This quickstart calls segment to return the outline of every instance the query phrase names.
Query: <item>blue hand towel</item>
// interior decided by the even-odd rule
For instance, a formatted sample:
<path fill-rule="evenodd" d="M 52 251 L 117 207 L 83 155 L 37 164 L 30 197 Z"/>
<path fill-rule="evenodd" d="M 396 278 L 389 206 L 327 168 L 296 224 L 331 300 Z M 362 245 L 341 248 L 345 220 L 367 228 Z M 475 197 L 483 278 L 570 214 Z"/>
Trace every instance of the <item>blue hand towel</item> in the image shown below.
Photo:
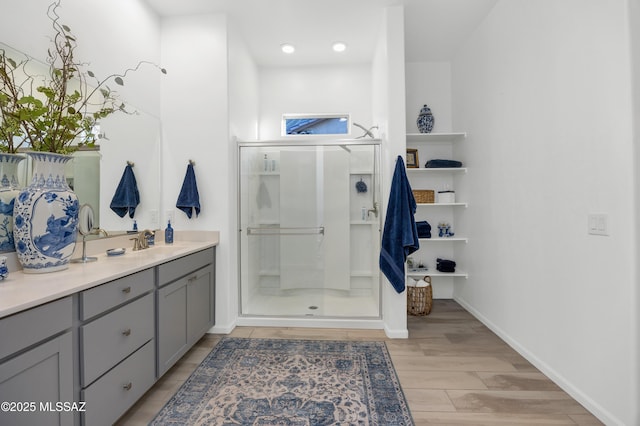
<path fill-rule="evenodd" d="M 119 216 L 123 218 L 128 211 L 130 218 L 134 218 L 135 210 L 140 201 L 140 198 L 136 180 L 131 165 L 127 165 L 122 176 L 109 207 Z"/>
<path fill-rule="evenodd" d="M 379 264 L 382 271 L 398 293 L 402 293 L 405 289 L 405 281 L 404 264 L 408 255 L 419 249 L 419 243 L 417 229 L 414 217 L 417 206 L 408 180 L 406 175 L 404 162 L 401 156 L 398 156 L 392 182 L 384 227 Z"/>
<path fill-rule="evenodd" d="M 188 164 L 186 174 L 183 183 L 176 205 L 176 207 L 185 213 L 190 220 L 194 209 L 196 213 L 196 217 L 199 215 L 201 208 L 200 209 L 199 195 L 197 187 L 193 164 Z"/>

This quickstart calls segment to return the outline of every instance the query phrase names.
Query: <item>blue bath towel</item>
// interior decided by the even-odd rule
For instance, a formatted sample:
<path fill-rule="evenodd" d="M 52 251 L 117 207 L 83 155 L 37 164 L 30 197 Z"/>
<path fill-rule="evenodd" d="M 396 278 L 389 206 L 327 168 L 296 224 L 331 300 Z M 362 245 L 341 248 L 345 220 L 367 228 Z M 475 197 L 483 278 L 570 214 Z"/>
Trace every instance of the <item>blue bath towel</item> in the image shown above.
<path fill-rule="evenodd" d="M 431 159 L 425 164 L 425 168 L 458 168 L 462 167 L 462 162 L 454 160 L 438 159 Z"/>
<path fill-rule="evenodd" d="M 136 207 L 140 202 L 140 198 L 136 180 L 133 171 L 132 166 L 128 164 L 125 169 L 109 207 L 119 216 L 123 218 L 128 211 L 130 219 L 134 217 Z"/>
<path fill-rule="evenodd" d="M 194 209 L 197 217 L 199 214 L 201 209 L 199 199 L 199 195 L 197 187 L 193 164 L 188 164 L 186 173 L 180 193 L 177 200 L 176 207 L 184 212 L 190 220 Z"/>
<path fill-rule="evenodd" d="M 405 281 L 404 264 L 408 255 L 419 249 L 419 243 L 417 229 L 414 217 L 417 206 L 408 180 L 406 175 L 404 162 L 401 156 L 398 156 L 391 186 L 383 234 L 381 251 L 379 261 L 380 268 L 397 292 L 401 294 L 405 289 Z"/>

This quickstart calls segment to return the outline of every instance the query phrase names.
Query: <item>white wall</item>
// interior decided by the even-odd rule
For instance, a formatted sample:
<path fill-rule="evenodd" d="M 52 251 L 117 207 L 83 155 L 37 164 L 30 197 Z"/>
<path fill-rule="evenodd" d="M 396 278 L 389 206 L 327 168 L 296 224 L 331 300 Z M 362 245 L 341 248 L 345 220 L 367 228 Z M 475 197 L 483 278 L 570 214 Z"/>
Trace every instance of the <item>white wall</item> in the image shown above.
<path fill-rule="evenodd" d="M 634 183 L 635 213 L 640 212 L 640 198 L 637 193 L 637 188 L 640 188 L 640 95 L 640 0 L 629 0 L 629 22 L 631 46 L 633 103 L 632 115 L 633 119 L 633 138 L 635 174 Z M 635 356 L 636 362 L 630 369 L 630 376 L 635 384 L 632 390 L 632 395 L 636 395 L 636 401 L 640 395 L 640 360 L 640 341 L 638 329 L 636 328 L 635 337 Z M 635 296 L 631 295 L 630 299 L 635 301 L 635 317 L 630 320 L 637 328 L 640 323 L 640 288 L 637 284 L 634 286 Z M 640 226 L 638 226 L 638 220 L 636 220 L 635 229 L 635 252 L 637 253 L 640 242 Z M 640 407 L 636 403 L 635 410 L 630 417 L 636 424 L 640 424 Z M 636 263 L 634 282 L 638 283 L 639 271 Z"/>
<path fill-rule="evenodd" d="M 380 37 L 375 50 L 372 68 L 373 97 L 372 110 L 374 121 L 380 128 L 379 133 L 382 140 L 381 155 L 381 190 L 382 194 L 381 205 L 381 217 L 386 218 L 386 206 L 389 194 L 397 156 L 405 157 L 406 151 L 405 101 L 404 30 L 403 7 L 397 6 L 385 8 L 380 28 Z M 382 285 L 382 310 L 385 333 L 392 338 L 408 338 L 406 310 L 406 292 L 398 294 L 385 276 L 381 273 Z"/>
<path fill-rule="evenodd" d="M 460 50 L 452 64 L 453 128 L 469 132 L 462 159 L 470 169 L 462 195 L 470 204 L 462 219 L 469 236 L 465 262 L 469 270 L 468 282 L 458 284 L 455 295 L 458 300 L 607 424 L 638 425 L 637 403 L 640 398 L 637 387 L 638 339 L 635 233 L 634 172 L 631 120 L 629 38 L 626 1 L 574 0 L 502 0 Z M 609 237 L 587 235 L 587 213 L 607 213 L 609 221 Z"/>
<path fill-rule="evenodd" d="M 143 60 L 159 63 L 160 51 L 158 42 L 160 29 L 158 19 L 143 1 L 114 0 L 107 3 L 94 0 L 65 0 L 58 10 L 60 22 L 69 26 L 77 39 L 76 60 L 90 64 L 89 68 L 100 78 L 116 73 L 121 73 Z M 50 21 L 46 14 L 51 0 L 3 0 L 3 22 L 0 26 L 0 41 L 28 54 L 44 62 L 53 32 Z M 158 89 L 161 74 L 151 67 L 144 67 L 140 72 L 128 74 L 124 86 L 110 85 L 129 103 L 153 115 L 159 115 L 160 98 Z M 93 15 L 96 19 L 88 19 Z"/>
<path fill-rule="evenodd" d="M 241 35 L 231 20 L 228 26 L 228 79 L 229 93 L 228 97 L 229 117 L 229 133 L 231 137 L 229 149 L 233 159 L 228 165 L 231 184 L 228 188 L 230 216 L 229 242 L 230 248 L 230 268 L 228 272 L 229 302 L 226 306 L 219 306 L 219 317 L 227 318 L 226 322 L 218 324 L 214 327 L 214 332 L 230 332 L 239 312 L 238 293 L 239 295 L 238 246 L 237 234 L 235 230 L 239 229 L 238 218 L 238 188 L 237 181 L 239 173 L 238 168 L 238 150 L 234 139 L 258 139 L 259 82 L 259 74 L 258 69 Z"/>
<path fill-rule="evenodd" d="M 109 210 L 109 205 L 127 161 L 132 161 L 140 166 L 135 170 L 142 201 L 136 212 L 136 218 L 141 220 L 139 225 L 147 227 L 149 209 L 159 209 L 159 138 L 160 82 L 164 76 L 154 66 L 144 66 L 136 72 L 129 73 L 125 78 L 125 86 L 109 84 L 132 109 L 143 112 L 139 117 L 116 114 L 104 120 L 104 127 L 110 140 L 102 142 L 100 195 L 101 227 L 112 230 L 131 229 L 132 219 L 121 219 Z M 58 11 L 60 22 L 69 26 L 77 39 L 76 60 L 88 64 L 87 68 L 101 78 L 114 74 L 121 74 L 142 60 L 160 64 L 160 22 L 143 1 L 115 0 L 107 3 L 94 0 L 64 0 Z M 28 54 L 41 61 L 45 60 L 53 32 L 50 19 L 46 16 L 50 0 L 5 0 L 3 4 L 3 23 L 0 27 L 0 41 Z M 139 129 L 140 121 L 156 121 L 150 126 L 151 132 L 145 132 L 151 140 L 149 145 L 131 143 L 142 139 L 132 129 Z M 121 123 L 119 132 L 112 132 L 108 125 L 109 121 Z"/>
<path fill-rule="evenodd" d="M 451 64 L 447 62 L 407 62 L 405 66 L 405 84 L 407 88 L 406 99 L 406 127 L 408 133 L 418 133 L 416 121 L 423 105 L 427 104 L 434 115 L 434 126 L 432 133 L 458 131 L 452 128 L 452 111 Z"/>
<path fill-rule="evenodd" d="M 342 66 L 321 66 L 269 68 L 261 68 L 259 73 L 260 99 L 260 111 L 259 138 L 265 140 L 281 138 L 281 121 L 283 113 L 351 113 L 352 120 L 368 128 L 372 125 L 371 110 L 371 65 Z M 355 128 L 353 137 L 361 135 L 360 129 Z"/>
<path fill-rule="evenodd" d="M 227 23 L 225 15 L 206 15 L 175 17 L 162 20 L 162 59 L 168 73 L 162 84 L 163 163 L 162 178 L 162 212 L 175 211 L 174 229 L 179 230 L 220 230 L 220 244 L 217 249 L 216 283 L 216 326 L 225 329 L 232 327 L 235 320 L 233 307 L 237 297 L 234 281 L 236 271 L 234 242 L 236 237 L 233 227 L 235 222 L 233 191 L 236 182 L 232 166 L 235 154 L 229 138 Z M 196 160 L 195 171 L 202 209 L 199 217 L 190 219 L 175 207 L 189 159 Z M 167 218 L 163 213 L 163 224 Z"/>

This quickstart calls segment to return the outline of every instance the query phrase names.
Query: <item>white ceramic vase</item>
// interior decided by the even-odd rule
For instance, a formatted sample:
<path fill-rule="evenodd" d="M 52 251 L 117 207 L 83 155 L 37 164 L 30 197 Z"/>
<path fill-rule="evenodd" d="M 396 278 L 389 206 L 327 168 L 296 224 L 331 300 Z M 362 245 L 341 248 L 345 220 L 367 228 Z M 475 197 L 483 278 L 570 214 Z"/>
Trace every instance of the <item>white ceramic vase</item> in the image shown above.
<path fill-rule="evenodd" d="M 14 234 L 16 253 L 25 273 L 41 273 L 52 272 L 68 268 L 69 261 L 75 249 L 77 233 L 79 205 L 77 197 L 67 184 L 65 176 L 65 164 L 73 157 L 65 155 L 42 152 L 28 152 L 33 161 L 33 177 L 31 183 L 17 196 L 14 207 Z"/>

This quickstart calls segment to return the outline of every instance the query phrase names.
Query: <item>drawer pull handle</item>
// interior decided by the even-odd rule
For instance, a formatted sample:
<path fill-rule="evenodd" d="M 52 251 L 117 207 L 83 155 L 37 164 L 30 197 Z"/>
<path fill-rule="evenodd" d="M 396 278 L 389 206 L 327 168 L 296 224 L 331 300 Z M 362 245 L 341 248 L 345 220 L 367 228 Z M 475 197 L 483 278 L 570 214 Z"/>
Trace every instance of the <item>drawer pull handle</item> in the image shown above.
<path fill-rule="evenodd" d="M 191 283 L 197 280 L 198 279 L 197 275 L 195 275 L 191 277 L 188 279 L 189 284 L 190 283 Z"/>
<path fill-rule="evenodd" d="M 125 336 L 129 336 L 131 333 L 131 329 L 129 329 L 131 328 L 127 329 L 123 331 L 122 332 L 123 335 Z"/>
<path fill-rule="evenodd" d="M 128 294 L 131 292 L 131 287 L 129 286 L 122 289 L 122 291 L 123 293 Z"/>
<path fill-rule="evenodd" d="M 131 390 L 132 386 L 132 382 L 130 382 L 128 383 L 124 385 L 123 384 L 123 389 L 127 390 L 127 391 Z"/>

